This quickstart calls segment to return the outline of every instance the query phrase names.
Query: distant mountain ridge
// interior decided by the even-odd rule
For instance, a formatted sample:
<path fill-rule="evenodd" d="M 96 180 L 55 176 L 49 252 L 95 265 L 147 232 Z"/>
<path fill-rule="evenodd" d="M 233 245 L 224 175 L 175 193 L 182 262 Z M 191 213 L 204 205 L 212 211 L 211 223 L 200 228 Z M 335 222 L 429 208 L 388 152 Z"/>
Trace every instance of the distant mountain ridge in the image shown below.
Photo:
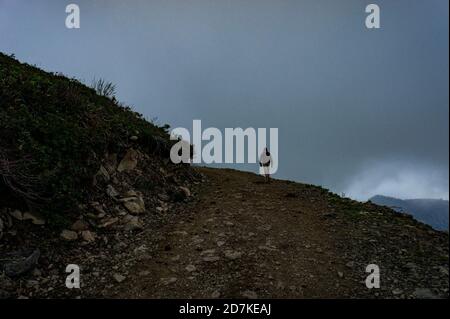
<path fill-rule="evenodd" d="M 398 212 L 406 213 L 411 215 L 417 220 L 427 224 L 438 230 L 449 230 L 449 201 L 440 199 L 412 199 L 404 200 L 382 195 L 377 195 L 370 198 L 370 201 L 376 204 L 389 207 Z"/>

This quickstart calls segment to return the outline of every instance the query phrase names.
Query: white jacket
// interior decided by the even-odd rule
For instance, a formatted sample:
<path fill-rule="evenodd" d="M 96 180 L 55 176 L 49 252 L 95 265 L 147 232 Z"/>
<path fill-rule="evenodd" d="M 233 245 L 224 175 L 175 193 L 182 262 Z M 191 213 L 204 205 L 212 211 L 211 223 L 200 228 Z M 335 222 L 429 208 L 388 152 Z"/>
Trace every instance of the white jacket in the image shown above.
<path fill-rule="evenodd" d="M 260 161 L 259 159 L 261 165 L 267 167 L 269 166 L 273 166 L 273 161 L 271 155 L 267 155 L 265 150 L 261 153 L 260 157 Z"/>

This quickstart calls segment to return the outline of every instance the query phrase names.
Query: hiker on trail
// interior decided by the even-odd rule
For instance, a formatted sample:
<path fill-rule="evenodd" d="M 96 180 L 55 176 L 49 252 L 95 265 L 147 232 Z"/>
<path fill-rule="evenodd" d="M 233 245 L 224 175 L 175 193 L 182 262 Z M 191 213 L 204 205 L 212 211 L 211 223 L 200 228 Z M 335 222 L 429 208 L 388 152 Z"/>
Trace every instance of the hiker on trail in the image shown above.
<path fill-rule="evenodd" d="M 270 182 L 270 167 L 274 166 L 273 165 L 273 163 L 271 155 L 267 147 L 266 146 L 260 156 L 259 164 L 263 169 L 264 170 L 265 182 Z"/>

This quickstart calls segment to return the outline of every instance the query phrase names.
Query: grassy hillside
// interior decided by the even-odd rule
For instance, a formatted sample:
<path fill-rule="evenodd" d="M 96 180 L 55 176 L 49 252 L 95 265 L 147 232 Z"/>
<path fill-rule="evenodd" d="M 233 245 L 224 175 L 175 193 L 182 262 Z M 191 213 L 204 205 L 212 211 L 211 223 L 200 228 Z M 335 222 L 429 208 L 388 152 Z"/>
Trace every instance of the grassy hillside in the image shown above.
<path fill-rule="evenodd" d="M 168 156 L 170 143 L 167 132 L 167 127 L 159 127 L 147 121 L 139 114 L 120 104 L 114 98 L 98 95 L 94 89 L 88 87 L 73 79 L 69 79 L 61 75 L 48 73 L 26 64 L 22 64 L 13 58 L 0 53 L 0 182 L 0 207 L 8 202 L 8 206 L 19 205 L 46 213 L 62 215 L 70 211 L 77 200 L 83 197 L 100 165 L 101 157 L 107 152 L 119 153 L 131 145 L 139 148 L 148 153 L 156 153 L 162 156 Z"/>

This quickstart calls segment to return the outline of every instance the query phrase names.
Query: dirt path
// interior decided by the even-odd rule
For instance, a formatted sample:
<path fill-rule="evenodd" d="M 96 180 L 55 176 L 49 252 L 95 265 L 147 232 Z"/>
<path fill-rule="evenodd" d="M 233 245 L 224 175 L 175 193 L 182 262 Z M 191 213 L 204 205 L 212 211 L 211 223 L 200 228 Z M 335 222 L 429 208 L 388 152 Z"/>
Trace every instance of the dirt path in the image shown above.
<path fill-rule="evenodd" d="M 134 298 L 311 298 L 343 297 L 348 296 L 354 282 L 341 275 L 345 268 L 336 252 L 332 230 L 322 216 L 326 207 L 309 194 L 308 186 L 281 181 L 265 184 L 260 176 L 229 170 L 218 170 L 202 168 L 202 172 L 208 177 L 208 182 L 201 186 L 196 201 L 170 223 L 160 230 L 155 247 L 148 258 L 129 271 L 130 277 L 124 282 L 115 297 Z"/>
<path fill-rule="evenodd" d="M 169 193 L 159 190 L 147 195 L 148 210 L 139 216 L 137 229 L 127 230 L 120 223 L 105 229 L 91 227 L 97 231 L 97 240 L 90 244 L 78 241 L 61 241 L 58 235 L 41 230 L 47 237 L 31 232 L 20 232 L 29 235 L 24 239 L 12 235 L 14 248 L 39 241 L 42 254 L 37 268 L 16 280 L 0 277 L 0 288 L 5 287 L 16 296 L 48 298 L 398 298 L 448 298 L 448 233 L 438 232 L 407 215 L 397 213 L 388 208 L 343 198 L 317 186 L 278 180 L 266 184 L 260 175 L 225 169 L 193 168 L 206 176 L 195 173 L 196 178 L 182 179 L 193 195 L 186 198 L 188 192 L 185 188 L 180 199 L 171 199 Z M 79 265 L 81 269 L 81 289 L 67 289 L 65 266 L 69 264 Z M 379 267 L 381 282 L 379 289 L 369 289 L 365 286 L 366 266 L 373 263 Z M 17 250 L 9 246 L 3 246 L 7 252 Z"/>

